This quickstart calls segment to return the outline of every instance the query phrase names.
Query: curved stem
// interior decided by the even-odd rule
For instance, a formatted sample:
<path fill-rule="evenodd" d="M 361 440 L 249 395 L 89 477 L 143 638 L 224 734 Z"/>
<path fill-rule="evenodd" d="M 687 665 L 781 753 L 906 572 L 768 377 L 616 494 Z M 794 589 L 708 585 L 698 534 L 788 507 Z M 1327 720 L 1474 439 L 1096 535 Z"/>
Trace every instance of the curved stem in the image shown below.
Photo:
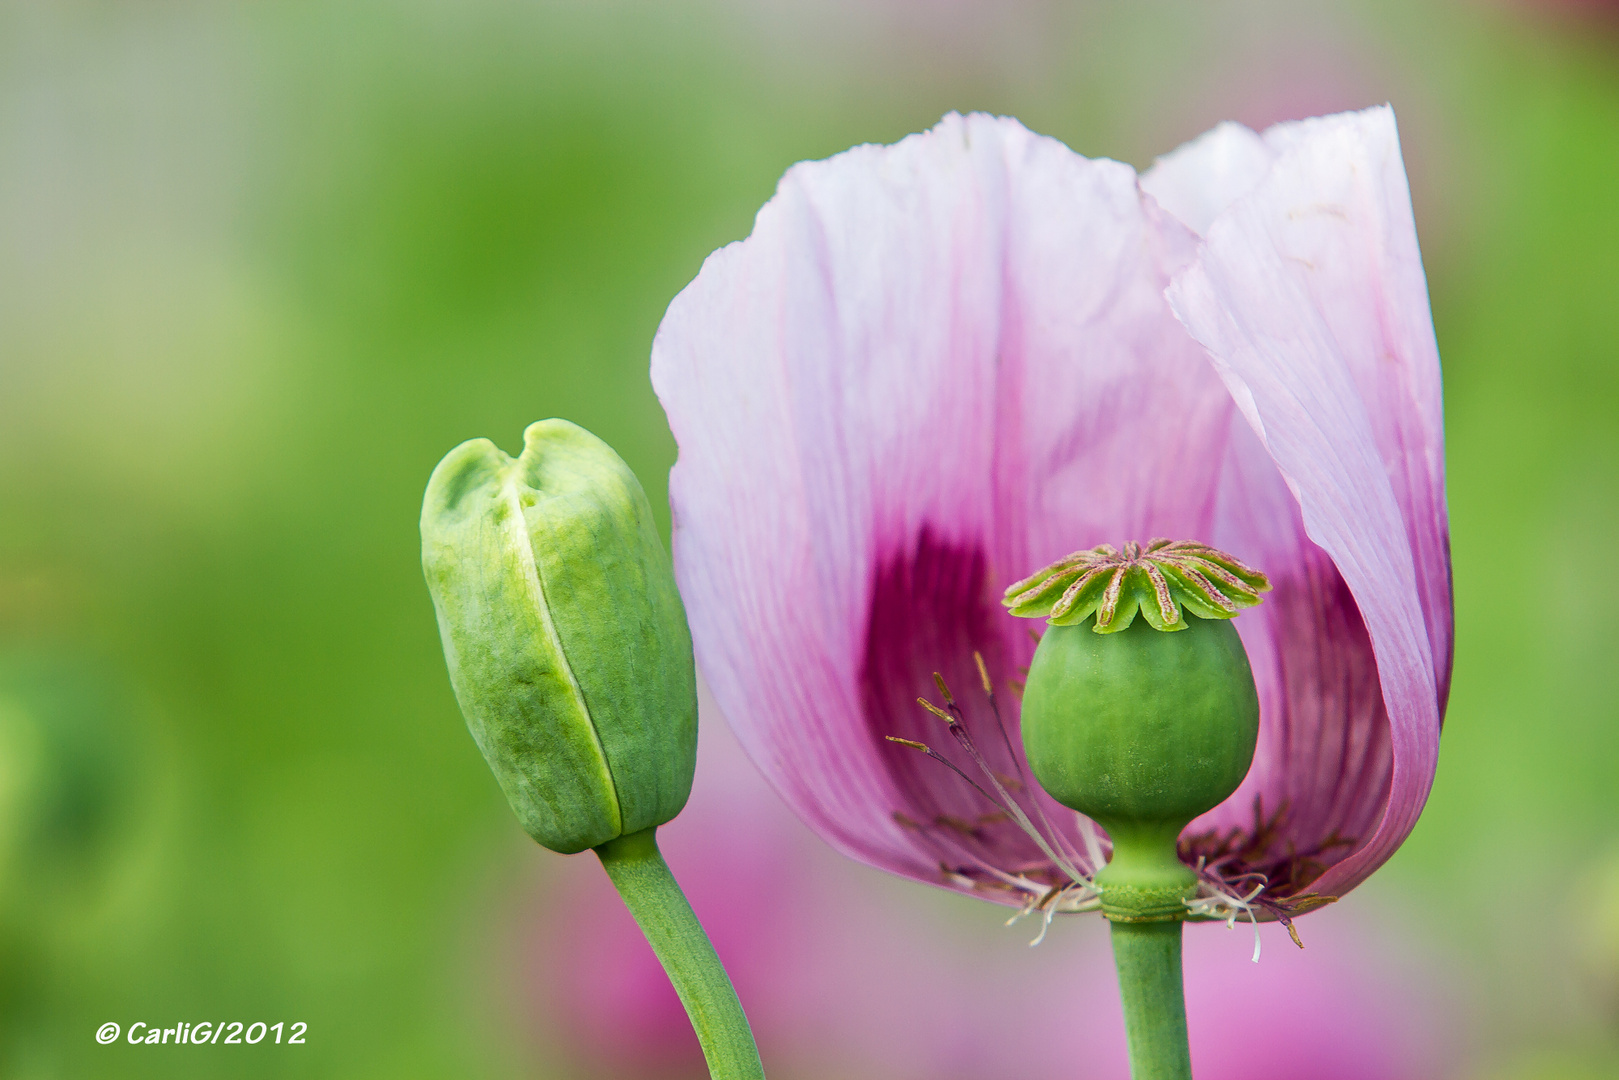
<path fill-rule="evenodd" d="M 1123 1004 L 1132 1080 L 1192 1080 L 1182 981 L 1182 921 L 1154 922 L 1112 922 L 1111 936 Z"/>
<path fill-rule="evenodd" d="M 612 881 L 661 962 L 687 1012 L 702 1047 L 713 1080 L 763 1080 L 764 1073 L 749 1025 L 733 986 L 707 936 L 657 848 L 654 829 L 617 838 L 594 849 Z"/>

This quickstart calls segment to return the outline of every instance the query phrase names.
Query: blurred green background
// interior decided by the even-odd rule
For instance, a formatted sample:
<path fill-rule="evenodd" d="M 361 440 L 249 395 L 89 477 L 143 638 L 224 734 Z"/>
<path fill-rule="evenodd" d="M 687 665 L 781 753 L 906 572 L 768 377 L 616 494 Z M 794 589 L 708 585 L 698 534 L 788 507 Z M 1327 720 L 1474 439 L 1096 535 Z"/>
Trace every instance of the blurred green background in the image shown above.
<path fill-rule="evenodd" d="M 674 447 L 646 377 L 649 344 L 663 309 L 712 249 L 742 236 L 788 164 L 928 127 L 947 109 L 1006 112 L 1086 153 L 1141 165 L 1225 117 L 1254 124 L 1392 100 L 1399 115 L 1445 370 L 1459 652 L 1438 781 L 1418 830 L 1387 868 L 1349 899 L 1446 987 L 1432 1038 L 1447 1077 L 1490 1080 L 1619 1076 L 1619 592 L 1611 546 L 1619 535 L 1619 27 L 1600 5 L 1389 3 L 738 0 L 697 4 L 407 0 L 279 3 L 11 1 L 0 7 L 0 1077 L 505 1077 L 573 1074 L 512 1003 L 511 908 L 544 891 L 559 862 L 519 834 L 453 705 L 418 560 L 416 521 L 426 475 L 449 446 L 480 434 L 513 449 L 530 419 L 569 416 L 617 446 L 661 508 Z M 308 1021 L 310 1045 L 230 1054 L 96 1045 L 102 1021 L 244 1018 Z M 918 917 L 985 939 L 1000 931 L 993 910 L 907 886 Z M 849 866 L 850 889 L 888 889 Z"/>

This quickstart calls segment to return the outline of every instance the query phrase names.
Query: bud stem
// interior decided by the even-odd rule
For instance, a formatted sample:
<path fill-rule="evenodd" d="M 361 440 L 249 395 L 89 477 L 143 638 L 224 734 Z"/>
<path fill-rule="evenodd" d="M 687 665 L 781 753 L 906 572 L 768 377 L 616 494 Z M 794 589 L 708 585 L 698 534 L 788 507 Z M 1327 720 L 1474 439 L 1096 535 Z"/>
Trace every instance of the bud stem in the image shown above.
<path fill-rule="evenodd" d="M 1122 997 L 1132 1080 L 1192 1080 L 1182 978 L 1182 921 L 1120 922 L 1111 925 L 1112 942 Z"/>
<path fill-rule="evenodd" d="M 661 962 L 687 1012 L 703 1050 L 712 1080 L 763 1080 L 764 1074 L 749 1024 L 731 982 L 710 941 L 656 846 L 654 827 L 609 841 L 594 849 L 612 881 Z"/>

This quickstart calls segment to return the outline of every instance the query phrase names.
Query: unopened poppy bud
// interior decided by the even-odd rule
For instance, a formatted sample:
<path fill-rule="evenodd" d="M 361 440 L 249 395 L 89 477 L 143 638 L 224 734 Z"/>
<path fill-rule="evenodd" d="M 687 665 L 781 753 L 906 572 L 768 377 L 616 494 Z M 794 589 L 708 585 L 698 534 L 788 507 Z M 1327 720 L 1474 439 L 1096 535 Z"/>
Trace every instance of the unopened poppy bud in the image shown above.
<path fill-rule="evenodd" d="M 436 609 L 451 681 L 469 728 L 525 830 L 542 846 L 570 854 L 660 825 L 676 816 L 688 799 L 695 766 L 697 712 L 692 648 L 683 606 L 645 494 L 630 469 L 607 444 L 571 422 L 551 418 L 528 426 L 523 453 L 514 460 L 487 439 L 473 439 L 453 449 L 435 468 L 425 494 L 421 522 L 424 571 Z"/>
<path fill-rule="evenodd" d="M 1051 621 L 1033 658 L 1023 696 L 1022 733 L 1028 760 L 1035 777 L 1053 798 L 1100 823 L 1113 841 L 1114 857 L 1097 877 L 1104 913 L 1117 921 L 1183 919 L 1196 877 L 1177 857 L 1176 840 L 1189 821 L 1224 801 L 1240 785 L 1251 764 L 1258 734 L 1258 699 L 1248 658 L 1230 619 L 1270 587 L 1263 575 L 1204 545 L 1156 540 L 1143 547 L 1131 542 L 1122 553 L 1108 546 L 1072 556 L 1009 589 L 1006 603 L 1017 614 L 1050 614 Z"/>

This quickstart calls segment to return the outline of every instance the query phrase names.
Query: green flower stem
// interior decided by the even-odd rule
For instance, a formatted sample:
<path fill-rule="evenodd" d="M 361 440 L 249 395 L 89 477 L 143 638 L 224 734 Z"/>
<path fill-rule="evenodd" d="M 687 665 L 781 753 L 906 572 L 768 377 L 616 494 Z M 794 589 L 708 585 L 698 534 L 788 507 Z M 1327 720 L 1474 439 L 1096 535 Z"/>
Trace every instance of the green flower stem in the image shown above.
<path fill-rule="evenodd" d="M 730 980 L 711 943 L 657 848 L 654 827 L 609 841 L 595 848 L 604 868 L 657 955 L 685 1007 L 701 1045 L 713 1080 L 763 1080 L 764 1073 L 749 1024 Z"/>
<path fill-rule="evenodd" d="M 1131 1080 L 1192 1080 L 1182 978 L 1182 921 L 1112 922 L 1111 936 L 1121 992 L 1131 1067 Z"/>

